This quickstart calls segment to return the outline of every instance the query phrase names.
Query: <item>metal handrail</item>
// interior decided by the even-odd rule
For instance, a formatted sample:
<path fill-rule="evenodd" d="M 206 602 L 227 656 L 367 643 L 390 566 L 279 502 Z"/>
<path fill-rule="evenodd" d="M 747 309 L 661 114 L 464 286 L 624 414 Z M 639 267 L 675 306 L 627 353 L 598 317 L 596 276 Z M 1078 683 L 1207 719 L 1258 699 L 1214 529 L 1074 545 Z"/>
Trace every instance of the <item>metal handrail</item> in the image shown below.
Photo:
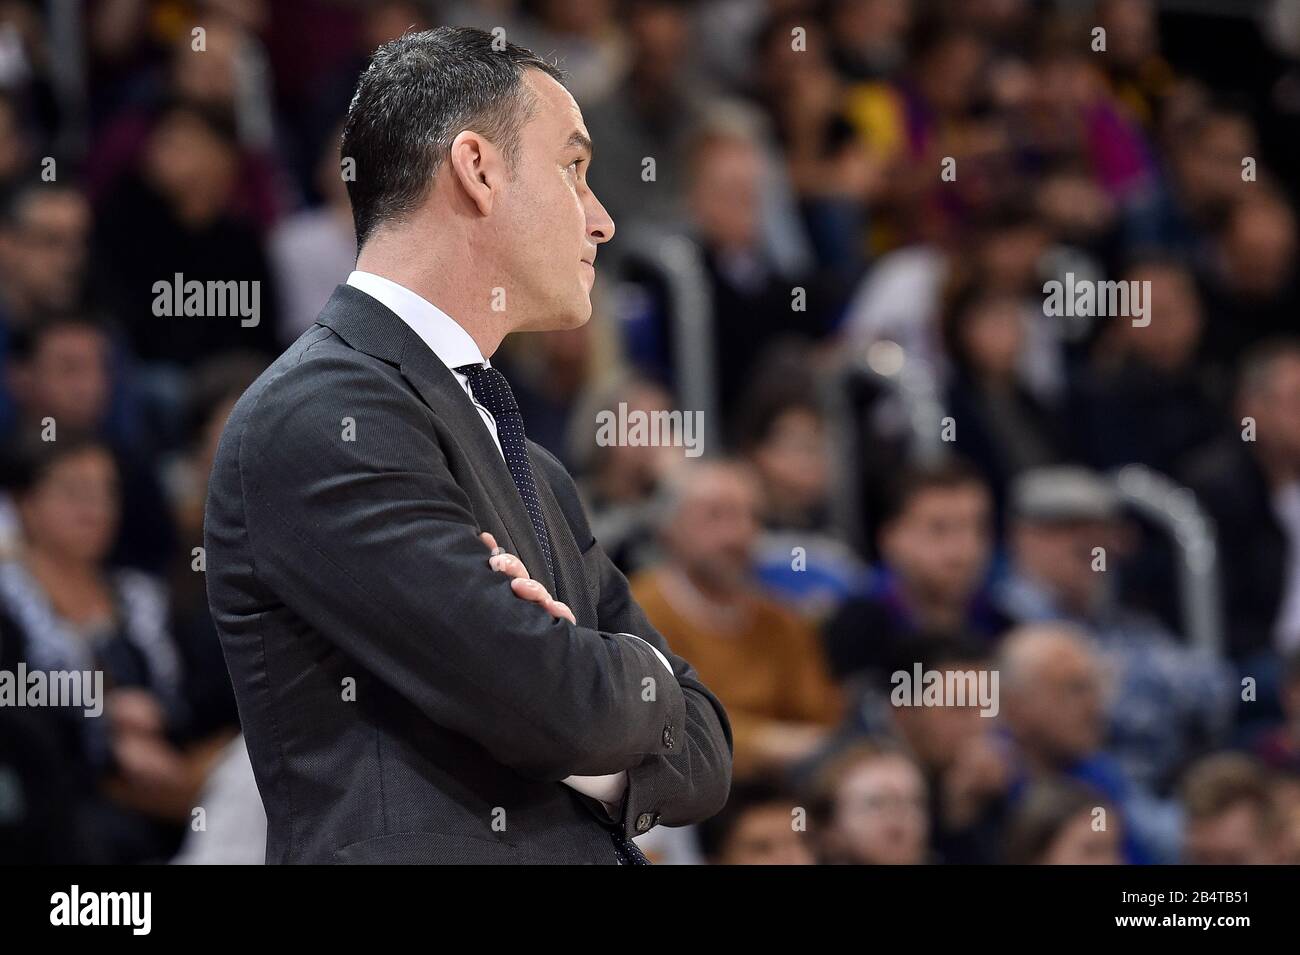
<path fill-rule="evenodd" d="M 862 516 L 858 498 L 861 481 L 858 465 L 861 433 L 849 396 L 849 387 L 856 379 L 869 378 L 898 400 L 909 441 L 910 453 L 918 460 L 931 461 L 943 456 L 942 425 L 943 409 L 933 368 L 925 361 L 907 355 L 901 345 L 884 339 L 871 343 L 865 350 L 839 365 L 827 378 L 822 394 L 833 451 L 832 474 L 831 519 L 842 537 L 865 551 L 869 549 L 861 538 Z"/>
<path fill-rule="evenodd" d="M 718 417 L 718 391 L 714 347 L 713 308 L 712 295 L 698 245 L 688 237 L 678 234 L 643 234 L 634 240 L 626 251 L 656 267 L 667 288 L 669 320 L 673 330 L 673 352 L 671 358 L 677 402 L 683 409 L 698 410 L 712 439 L 701 441 L 705 456 L 709 455 L 710 444 L 722 435 Z"/>
<path fill-rule="evenodd" d="M 1218 567 L 1218 551 L 1214 525 L 1190 490 L 1157 471 L 1143 465 L 1131 464 L 1118 470 L 1113 476 L 1115 486 L 1124 502 L 1151 520 L 1169 535 L 1177 550 L 1179 599 L 1184 631 L 1191 645 L 1217 657 L 1222 657 L 1224 642 L 1223 612 Z"/>

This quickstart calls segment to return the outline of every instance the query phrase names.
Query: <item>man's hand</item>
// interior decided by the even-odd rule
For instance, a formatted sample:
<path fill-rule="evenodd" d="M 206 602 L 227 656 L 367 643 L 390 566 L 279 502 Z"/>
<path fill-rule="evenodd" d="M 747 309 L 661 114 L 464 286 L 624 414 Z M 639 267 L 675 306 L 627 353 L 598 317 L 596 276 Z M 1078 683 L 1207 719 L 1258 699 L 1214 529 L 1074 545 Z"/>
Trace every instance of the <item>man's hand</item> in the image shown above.
<path fill-rule="evenodd" d="M 498 546 L 492 534 L 484 532 L 479 535 L 485 543 L 492 555 L 489 559 L 489 566 L 494 570 L 502 573 L 511 578 L 510 586 L 515 595 L 522 599 L 537 603 L 554 617 L 564 619 L 576 625 L 576 619 L 570 608 L 565 604 L 551 597 L 542 584 L 532 579 L 521 561 Z"/>

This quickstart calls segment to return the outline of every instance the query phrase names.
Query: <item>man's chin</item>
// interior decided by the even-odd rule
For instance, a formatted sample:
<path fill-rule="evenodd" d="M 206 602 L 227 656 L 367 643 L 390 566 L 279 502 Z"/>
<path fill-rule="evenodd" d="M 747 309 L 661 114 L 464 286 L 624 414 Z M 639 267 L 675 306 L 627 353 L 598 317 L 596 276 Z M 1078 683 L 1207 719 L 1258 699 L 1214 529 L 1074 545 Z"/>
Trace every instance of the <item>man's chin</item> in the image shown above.
<path fill-rule="evenodd" d="M 580 304 L 570 309 L 560 310 L 518 330 L 523 331 L 561 331 L 579 328 L 586 324 L 592 316 L 593 310 L 589 298 Z"/>

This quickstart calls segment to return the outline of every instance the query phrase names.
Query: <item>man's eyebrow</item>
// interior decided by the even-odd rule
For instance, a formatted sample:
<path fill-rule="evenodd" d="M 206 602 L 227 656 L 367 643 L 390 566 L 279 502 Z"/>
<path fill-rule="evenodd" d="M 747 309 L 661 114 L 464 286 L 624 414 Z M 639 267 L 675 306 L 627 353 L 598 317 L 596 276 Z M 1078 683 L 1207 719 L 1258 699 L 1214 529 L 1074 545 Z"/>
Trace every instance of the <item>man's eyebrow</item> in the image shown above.
<path fill-rule="evenodd" d="M 565 147 L 576 147 L 582 149 L 590 156 L 593 151 L 593 144 L 590 138 L 580 131 L 574 131 L 570 136 Z"/>

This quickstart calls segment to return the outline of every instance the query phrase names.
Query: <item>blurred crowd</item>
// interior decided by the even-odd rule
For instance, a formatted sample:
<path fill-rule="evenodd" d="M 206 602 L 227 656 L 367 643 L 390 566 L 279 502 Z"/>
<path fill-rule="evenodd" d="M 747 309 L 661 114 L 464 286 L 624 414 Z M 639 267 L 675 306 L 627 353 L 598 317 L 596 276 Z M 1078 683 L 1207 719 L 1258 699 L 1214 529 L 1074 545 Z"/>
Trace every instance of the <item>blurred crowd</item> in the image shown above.
<path fill-rule="evenodd" d="M 653 624 L 727 705 L 735 740 L 735 786 L 725 811 L 698 828 L 654 831 L 639 842 L 662 863 L 1300 863 L 1300 340 L 1295 165 L 1300 145 L 1300 1 L 1161 5 L 1153 0 L 465 0 L 88 0 L 83 6 L 0 0 L 0 669 L 103 670 L 109 689 L 104 717 L 0 706 L 0 857 L 21 861 L 261 861 L 263 822 L 205 592 L 201 526 L 209 466 L 229 407 L 273 357 L 305 330 L 354 265 L 355 243 L 337 147 L 342 118 L 371 50 L 404 31 L 451 23 L 490 29 L 561 63 L 596 145 L 589 181 L 618 224 L 618 240 L 602 250 L 593 321 L 577 331 L 516 336 L 492 359 L 512 380 L 529 431 L 578 477 L 597 537 L 626 574 Z M 260 319 L 157 316 L 154 284 L 176 278 L 260 283 Z M 597 413 L 706 410 L 702 459 L 674 447 L 598 443 Z M 1207 521 L 1211 613 L 1189 619 L 1186 568 L 1206 555 L 1189 530 L 1137 509 L 1121 478 L 1138 469 Z M 1045 282 L 1142 282 L 1150 318 L 1047 314 Z M 901 705 L 896 673 L 997 674 L 994 704 Z"/>

